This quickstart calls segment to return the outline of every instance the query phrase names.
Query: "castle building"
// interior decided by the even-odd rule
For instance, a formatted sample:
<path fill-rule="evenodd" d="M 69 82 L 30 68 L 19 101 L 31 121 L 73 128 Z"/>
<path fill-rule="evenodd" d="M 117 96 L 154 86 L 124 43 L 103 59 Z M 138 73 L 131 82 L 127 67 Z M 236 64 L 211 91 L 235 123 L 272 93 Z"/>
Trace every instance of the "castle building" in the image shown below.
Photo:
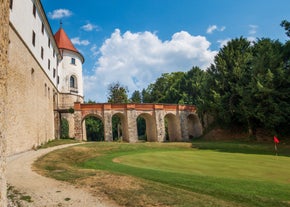
<path fill-rule="evenodd" d="M 40 0 L 10 0 L 10 14 L 9 43 L 8 56 L 9 62 L 7 78 L 7 93 L 8 93 L 6 114 L 7 120 L 7 132 L 6 136 L 7 142 L 7 153 L 9 155 L 29 150 L 46 142 L 60 137 L 60 121 L 61 117 L 66 118 L 69 122 L 71 129 L 73 130 L 73 114 L 69 113 L 75 102 L 83 102 L 83 92 L 82 65 L 84 61 L 84 57 L 73 45 L 63 28 L 60 28 L 54 35 L 53 33 Z M 70 132 L 70 136 L 73 136 L 73 131 Z"/>

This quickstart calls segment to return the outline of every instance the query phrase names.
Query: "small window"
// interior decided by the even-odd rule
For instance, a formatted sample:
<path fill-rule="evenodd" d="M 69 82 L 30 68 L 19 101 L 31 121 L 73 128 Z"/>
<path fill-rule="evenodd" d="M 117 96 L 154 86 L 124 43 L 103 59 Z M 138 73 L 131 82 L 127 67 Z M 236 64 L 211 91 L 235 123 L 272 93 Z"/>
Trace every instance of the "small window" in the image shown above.
<path fill-rule="evenodd" d="M 55 50 L 53 48 L 53 57 L 55 57 Z"/>
<path fill-rule="evenodd" d="M 60 79 L 58 75 L 57 78 L 57 84 L 59 84 L 60 80 L 58 79 Z"/>
<path fill-rule="evenodd" d="M 50 49 L 51 41 L 50 43 L 50 38 L 48 38 L 48 46 Z"/>
<path fill-rule="evenodd" d="M 53 78 L 57 77 L 56 76 L 56 70 L 57 69 L 53 68 Z"/>
<path fill-rule="evenodd" d="M 10 5 L 9 6 L 12 11 L 13 5 L 13 0 L 10 0 Z"/>
<path fill-rule="evenodd" d="M 48 59 L 48 68 L 50 71 L 50 59 Z"/>
<path fill-rule="evenodd" d="M 71 76 L 70 79 L 70 88 L 75 88 L 76 90 L 77 86 L 76 81 L 76 77 L 75 76 Z"/>
<path fill-rule="evenodd" d="M 42 46 L 41 48 L 41 56 L 42 60 L 44 56 L 44 50 Z"/>
<path fill-rule="evenodd" d="M 44 90 L 45 94 L 43 95 L 47 96 L 47 84 L 45 82 L 45 92 Z"/>
<path fill-rule="evenodd" d="M 33 14 L 35 18 L 36 16 L 36 7 L 34 3 L 33 5 Z"/>
<path fill-rule="evenodd" d="M 42 28 L 41 29 L 43 35 L 44 33 L 44 24 L 42 22 Z"/>
<path fill-rule="evenodd" d="M 75 58 L 71 58 L 71 64 L 74 64 L 75 66 Z"/>
<path fill-rule="evenodd" d="M 35 45 L 35 41 L 36 35 L 34 31 L 32 31 L 32 43 L 34 47 Z"/>

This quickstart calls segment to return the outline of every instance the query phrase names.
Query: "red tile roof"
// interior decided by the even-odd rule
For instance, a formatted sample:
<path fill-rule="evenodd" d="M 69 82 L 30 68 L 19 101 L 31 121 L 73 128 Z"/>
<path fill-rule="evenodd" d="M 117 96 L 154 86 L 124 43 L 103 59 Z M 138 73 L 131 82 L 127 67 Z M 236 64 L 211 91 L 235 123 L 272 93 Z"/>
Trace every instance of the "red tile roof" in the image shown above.
<path fill-rule="evenodd" d="M 84 61 L 84 59 L 80 52 L 76 49 L 71 41 L 65 32 L 61 27 L 55 34 L 54 37 L 56 42 L 59 49 L 64 49 L 72 51 L 77 53 L 81 56 L 82 60 L 83 63 Z"/>

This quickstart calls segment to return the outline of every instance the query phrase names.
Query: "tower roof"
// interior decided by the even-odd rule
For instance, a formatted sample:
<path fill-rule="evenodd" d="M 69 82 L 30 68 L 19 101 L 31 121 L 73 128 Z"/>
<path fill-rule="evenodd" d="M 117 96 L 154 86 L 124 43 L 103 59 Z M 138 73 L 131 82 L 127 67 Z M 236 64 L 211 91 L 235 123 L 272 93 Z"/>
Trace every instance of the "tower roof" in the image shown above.
<path fill-rule="evenodd" d="M 59 49 L 64 49 L 78 53 L 81 57 L 82 58 L 82 62 L 84 62 L 84 59 L 81 53 L 76 49 L 71 41 L 65 32 L 63 28 L 61 28 L 55 33 L 54 37 L 56 42 Z"/>

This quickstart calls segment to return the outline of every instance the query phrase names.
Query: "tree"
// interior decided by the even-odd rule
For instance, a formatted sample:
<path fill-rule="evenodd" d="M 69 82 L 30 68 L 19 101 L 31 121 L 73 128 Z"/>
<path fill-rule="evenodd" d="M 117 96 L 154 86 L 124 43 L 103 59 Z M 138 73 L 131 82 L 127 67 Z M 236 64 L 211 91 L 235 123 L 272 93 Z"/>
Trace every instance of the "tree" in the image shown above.
<path fill-rule="evenodd" d="M 131 99 L 130 99 L 132 103 L 141 103 L 142 99 L 141 94 L 139 91 L 135 90 L 132 94 Z"/>
<path fill-rule="evenodd" d="M 104 126 L 102 120 L 97 118 L 93 116 L 89 116 L 85 118 L 85 123 L 87 138 L 88 141 L 104 141 Z"/>
<path fill-rule="evenodd" d="M 286 30 L 286 34 L 289 38 L 290 36 L 290 22 L 286 21 L 288 20 L 283 20 L 280 25 L 280 26 L 284 27 L 284 29 Z"/>
<path fill-rule="evenodd" d="M 62 118 L 61 121 L 61 129 L 60 138 L 64 139 L 65 138 L 69 138 L 69 124 L 67 120 L 68 119 Z"/>
<path fill-rule="evenodd" d="M 251 94 L 247 93 L 248 85 L 250 79 L 251 69 L 252 53 L 250 43 L 247 39 L 241 37 L 230 41 L 227 45 L 222 48 L 216 56 L 213 63 L 208 70 L 209 75 L 207 84 L 208 88 L 205 88 L 209 95 L 208 106 L 211 107 L 211 112 L 218 122 L 225 126 L 238 125 L 247 126 L 251 130 L 251 126 L 249 121 L 249 117 L 245 114 L 246 108 L 241 108 L 243 102 L 242 100 Z"/>
<path fill-rule="evenodd" d="M 109 85 L 108 89 L 109 93 L 108 100 L 109 103 L 128 103 L 128 94 L 127 96 L 128 91 L 127 87 L 123 86 L 118 82 L 117 82 Z"/>

